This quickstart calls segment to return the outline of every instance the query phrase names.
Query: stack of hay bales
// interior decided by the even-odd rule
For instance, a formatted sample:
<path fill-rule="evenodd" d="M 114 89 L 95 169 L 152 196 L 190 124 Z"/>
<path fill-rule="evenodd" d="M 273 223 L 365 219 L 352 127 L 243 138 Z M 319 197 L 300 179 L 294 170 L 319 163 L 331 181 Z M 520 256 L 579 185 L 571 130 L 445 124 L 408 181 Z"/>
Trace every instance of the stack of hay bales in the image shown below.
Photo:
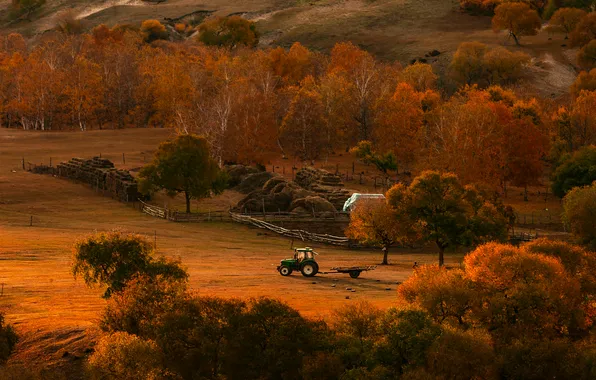
<path fill-rule="evenodd" d="M 132 177 L 128 171 L 119 170 L 115 168 L 112 162 L 104 158 L 95 157 L 89 160 L 78 158 L 74 158 L 57 166 L 56 171 L 58 176 L 81 182 L 87 183 L 97 190 L 104 190 L 109 192 L 112 196 L 124 202 L 135 201 L 139 196 L 136 180 Z"/>
<path fill-rule="evenodd" d="M 301 169 L 297 172 L 295 181 L 302 187 L 311 191 L 317 195 L 329 201 L 338 210 L 342 210 L 345 202 L 350 196 L 350 192 L 343 188 L 344 185 L 340 177 L 327 171 L 310 167 L 306 167 Z"/>

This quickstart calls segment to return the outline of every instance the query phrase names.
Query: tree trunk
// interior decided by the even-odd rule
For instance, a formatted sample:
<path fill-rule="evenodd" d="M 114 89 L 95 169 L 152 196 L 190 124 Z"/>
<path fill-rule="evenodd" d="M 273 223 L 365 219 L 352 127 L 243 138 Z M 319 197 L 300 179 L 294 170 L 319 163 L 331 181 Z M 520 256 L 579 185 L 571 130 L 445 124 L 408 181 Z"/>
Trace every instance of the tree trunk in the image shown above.
<path fill-rule="evenodd" d="M 514 39 L 515 42 L 517 46 L 520 46 L 520 44 L 516 35 L 512 32 L 510 32 L 510 34 Z"/>
<path fill-rule="evenodd" d="M 388 265 L 388 251 L 389 247 L 385 245 L 383 248 L 384 255 L 383 258 L 382 265 Z"/>
<path fill-rule="evenodd" d="M 445 247 L 439 244 L 438 243 L 439 251 L 439 266 L 442 267 L 444 266 L 444 255 Z"/>
<path fill-rule="evenodd" d="M 191 199 L 190 195 L 188 191 L 185 191 L 186 207 L 186 213 L 189 214 L 191 213 Z"/>

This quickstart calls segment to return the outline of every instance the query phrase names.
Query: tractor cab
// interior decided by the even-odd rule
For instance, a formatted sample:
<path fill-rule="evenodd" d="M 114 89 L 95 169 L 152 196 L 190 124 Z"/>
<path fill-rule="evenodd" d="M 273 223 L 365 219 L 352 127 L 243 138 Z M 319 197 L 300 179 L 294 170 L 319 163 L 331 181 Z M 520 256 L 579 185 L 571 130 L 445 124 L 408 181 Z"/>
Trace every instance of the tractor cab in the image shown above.
<path fill-rule="evenodd" d="M 294 271 L 300 271 L 306 277 L 310 277 L 315 276 L 318 272 L 319 268 L 314 257 L 318 254 L 313 249 L 309 247 L 295 249 L 293 258 L 281 260 L 280 266 L 276 269 L 284 276 L 288 276 Z"/>

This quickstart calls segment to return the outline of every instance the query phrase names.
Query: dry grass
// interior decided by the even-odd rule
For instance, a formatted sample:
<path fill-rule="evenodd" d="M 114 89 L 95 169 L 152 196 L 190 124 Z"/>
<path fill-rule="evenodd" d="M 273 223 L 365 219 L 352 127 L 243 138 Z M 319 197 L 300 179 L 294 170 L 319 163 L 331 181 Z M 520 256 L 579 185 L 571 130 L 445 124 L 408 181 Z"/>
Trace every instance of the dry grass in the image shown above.
<path fill-rule="evenodd" d="M 21 170 L 21 157 L 36 163 L 65 160 L 75 156 L 88 157 L 98 152 L 116 161 L 126 151 L 126 167 L 134 168 L 142 165 L 161 140 L 170 136 L 167 130 L 96 131 L 85 133 L 37 133 L 0 129 L 0 283 L 4 283 L 4 293 L 0 298 L 0 306 L 6 310 L 8 322 L 14 323 L 24 337 L 14 361 L 24 363 L 30 361 L 63 363 L 63 350 L 80 353 L 88 346 L 96 333 L 93 328 L 104 305 L 100 289 L 89 289 L 80 281 L 75 281 L 70 273 L 69 264 L 72 245 L 77 239 L 99 230 L 122 229 L 147 235 L 151 240 L 157 232 L 157 246 L 160 254 L 181 257 L 190 274 L 190 286 L 202 294 L 226 297 L 249 297 L 268 296 L 282 299 L 308 316 L 323 316 L 336 307 L 364 298 L 381 307 L 388 307 L 394 303 L 396 282 L 405 280 L 410 273 L 413 261 L 435 263 L 435 255 L 426 253 L 397 253 L 391 256 L 392 265 L 363 275 L 360 279 L 354 280 L 345 275 L 322 275 L 310 280 L 298 275 L 283 279 L 274 269 L 279 260 L 291 255 L 289 240 L 236 224 L 221 223 L 175 224 L 146 216 L 129 206 L 98 195 L 84 185 L 49 176 L 31 174 Z M 353 251 L 319 246 L 321 269 L 340 265 L 373 264 L 380 262 L 380 253 L 375 251 Z M 220 207 L 238 194 L 229 192 L 217 200 L 207 200 L 200 207 Z M 455 254 L 449 257 L 449 263 L 457 264 L 462 256 Z M 345 291 L 346 286 L 356 288 L 356 293 Z M 33 215 L 33 227 L 28 226 Z"/>

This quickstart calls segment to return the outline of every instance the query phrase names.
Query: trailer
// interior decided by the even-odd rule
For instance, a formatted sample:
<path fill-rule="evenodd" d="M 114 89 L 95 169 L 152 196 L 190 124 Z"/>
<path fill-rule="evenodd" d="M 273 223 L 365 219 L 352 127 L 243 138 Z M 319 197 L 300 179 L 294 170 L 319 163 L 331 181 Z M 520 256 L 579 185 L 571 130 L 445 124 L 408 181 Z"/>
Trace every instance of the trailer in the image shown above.
<path fill-rule="evenodd" d="M 332 268 L 327 272 L 318 272 L 324 274 L 328 274 L 347 273 L 352 278 L 358 278 L 362 272 L 369 271 L 376 269 L 376 265 L 369 265 L 367 266 L 342 267 L 336 267 Z"/>

